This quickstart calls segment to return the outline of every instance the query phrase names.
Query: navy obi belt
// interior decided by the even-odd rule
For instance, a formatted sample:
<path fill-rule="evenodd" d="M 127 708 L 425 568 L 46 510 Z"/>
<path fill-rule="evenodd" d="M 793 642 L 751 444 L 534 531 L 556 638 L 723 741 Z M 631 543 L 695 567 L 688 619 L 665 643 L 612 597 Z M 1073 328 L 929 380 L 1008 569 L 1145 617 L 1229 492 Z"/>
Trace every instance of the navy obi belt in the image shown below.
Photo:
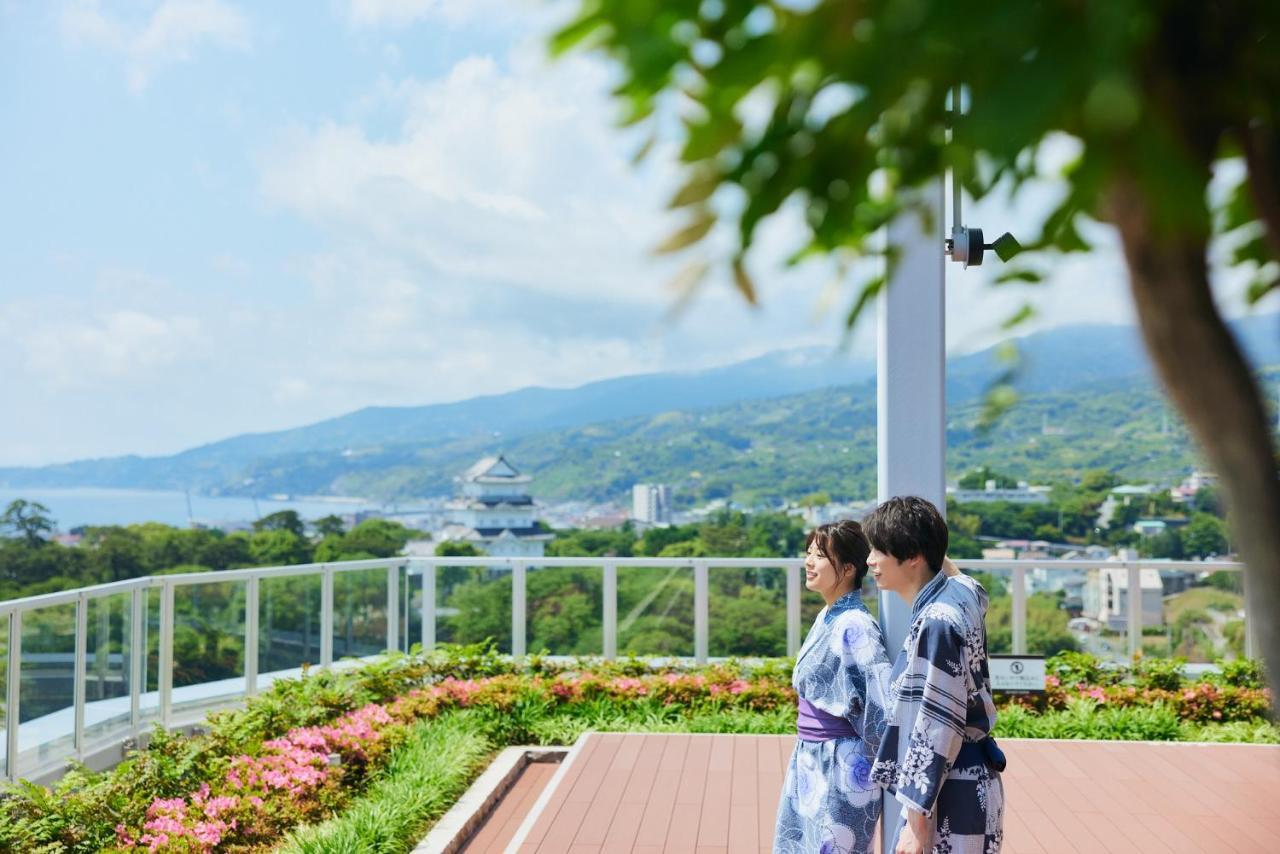
<path fill-rule="evenodd" d="M 861 737 L 850 722 L 845 718 L 829 714 L 813 705 L 804 699 L 799 698 L 797 725 L 798 737 L 802 740 L 812 742 L 821 742 L 836 739 Z"/>

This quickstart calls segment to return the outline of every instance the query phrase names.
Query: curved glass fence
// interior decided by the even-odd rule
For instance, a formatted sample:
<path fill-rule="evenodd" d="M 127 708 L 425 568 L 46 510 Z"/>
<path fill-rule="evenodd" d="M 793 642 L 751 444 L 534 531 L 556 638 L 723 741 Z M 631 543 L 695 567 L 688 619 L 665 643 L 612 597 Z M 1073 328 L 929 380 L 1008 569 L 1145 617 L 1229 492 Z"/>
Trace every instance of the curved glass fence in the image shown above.
<path fill-rule="evenodd" d="M 804 589 L 800 559 L 583 558 L 405 558 L 150 577 L 0 603 L 0 767 L 7 777 L 53 775 L 71 758 L 105 764 L 120 757 L 120 745 L 158 722 L 170 727 L 199 721 L 210 710 L 233 705 L 285 675 L 418 644 L 494 642 L 503 653 L 708 658 L 793 655 L 822 606 L 821 597 Z M 1252 653 L 1238 563 L 1051 561 L 960 561 L 989 590 L 988 637 L 991 652 L 1048 655 L 1066 649 L 1083 649 L 1110 660 L 1127 661 L 1135 654 L 1183 658 L 1195 665 Z M 872 577 L 865 578 L 863 598 L 874 615 L 882 608 Z"/>

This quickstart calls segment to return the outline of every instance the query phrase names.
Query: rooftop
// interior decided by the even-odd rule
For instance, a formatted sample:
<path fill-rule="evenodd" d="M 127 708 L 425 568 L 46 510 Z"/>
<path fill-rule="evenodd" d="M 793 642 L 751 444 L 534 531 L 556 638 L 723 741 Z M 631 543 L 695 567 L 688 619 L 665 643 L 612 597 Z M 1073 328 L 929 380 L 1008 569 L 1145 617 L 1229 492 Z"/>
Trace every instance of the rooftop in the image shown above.
<path fill-rule="evenodd" d="M 1001 741 L 1010 762 L 1006 775 L 1005 854 L 1064 854 L 1078 852 L 1240 852 L 1272 849 L 1280 832 L 1280 816 L 1269 794 L 1280 789 L 1280 746 L 1259 745 L 1065 741 L 1006 739 Z M 704 852 L 770 852 L 775 809 L 794 738 L 789 736 L 590 733 L 581 738 L 513 839 L 520 854 Z"/>

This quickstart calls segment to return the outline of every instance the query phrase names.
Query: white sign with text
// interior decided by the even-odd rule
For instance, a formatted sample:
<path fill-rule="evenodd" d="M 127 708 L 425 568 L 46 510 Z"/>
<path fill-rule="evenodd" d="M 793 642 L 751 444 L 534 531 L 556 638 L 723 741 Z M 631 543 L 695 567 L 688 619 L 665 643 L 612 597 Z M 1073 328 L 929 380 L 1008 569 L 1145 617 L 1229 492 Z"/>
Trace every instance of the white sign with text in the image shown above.
<path fill-rule="evenodd" d="M 1037 691 L 1041 692 L 1045 690 L 1045 660 L 1043 656 L 991 655 L 989 661 L 991 688 L 996 691 Z"/>

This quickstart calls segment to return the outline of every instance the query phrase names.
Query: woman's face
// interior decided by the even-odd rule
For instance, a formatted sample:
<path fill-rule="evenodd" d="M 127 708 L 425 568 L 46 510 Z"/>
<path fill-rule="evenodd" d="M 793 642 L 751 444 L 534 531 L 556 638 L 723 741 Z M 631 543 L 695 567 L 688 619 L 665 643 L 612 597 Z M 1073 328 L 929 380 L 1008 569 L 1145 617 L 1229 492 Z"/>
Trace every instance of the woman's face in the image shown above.
<path fill-rule="evenodd" d="M 805 585 L 807 589 L 822 594 L 826 598 L 830 599 L 832 593 L 838 589 L 845 581 L 845 577 L 841 575 L 829 557 L 823 554 L 816 540 L 809 547 L 806 554 L 805 567 Z"/>

